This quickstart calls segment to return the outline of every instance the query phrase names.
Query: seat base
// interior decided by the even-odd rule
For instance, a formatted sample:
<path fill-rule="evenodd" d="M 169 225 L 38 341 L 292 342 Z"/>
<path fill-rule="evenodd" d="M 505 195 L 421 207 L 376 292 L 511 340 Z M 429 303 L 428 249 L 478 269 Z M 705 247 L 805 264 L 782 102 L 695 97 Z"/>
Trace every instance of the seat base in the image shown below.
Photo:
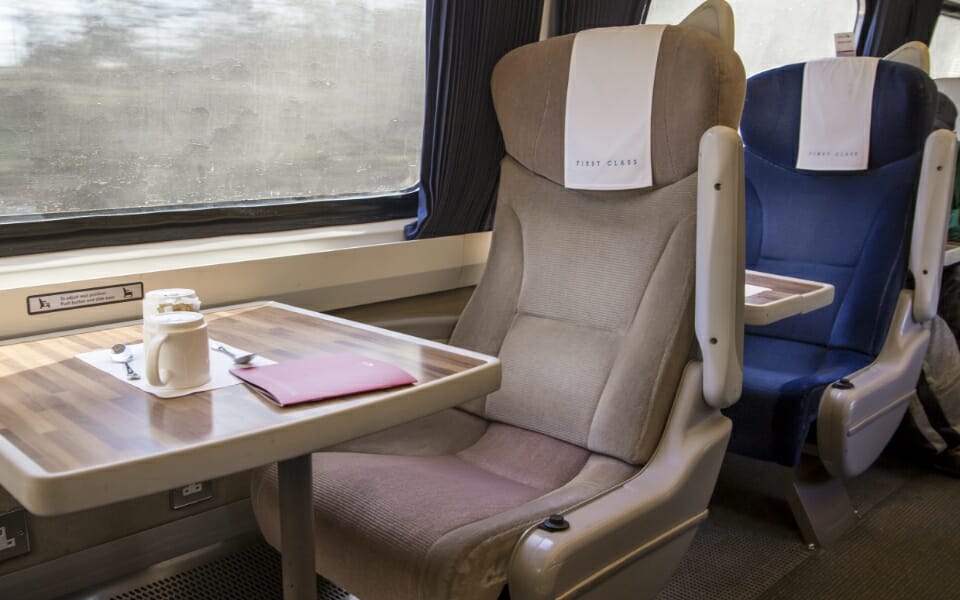
<path fill-rule="evenodd" d="M 805 543 L 822 547 L 830 545 L 857 523 L 859 517 L 853 507 L 843 481 L 830 475 L 817 457 L 804 454 L 797 467 L 787 470 L 785 491 L 787 500 Z"/>

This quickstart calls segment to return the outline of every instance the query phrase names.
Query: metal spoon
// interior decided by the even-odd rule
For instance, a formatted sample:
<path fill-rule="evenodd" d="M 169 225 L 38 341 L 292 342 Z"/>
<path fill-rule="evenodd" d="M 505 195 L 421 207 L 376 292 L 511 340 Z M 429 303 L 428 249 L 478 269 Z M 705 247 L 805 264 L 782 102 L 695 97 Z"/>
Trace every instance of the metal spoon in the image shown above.
<path fill-rule="evenodd" d="M 231 352 L 221 345 L 220 345 L 213 349 L 227 355 L 231 358 L 236 365 L 248 365 L 257 355 L 253 353 L 238 355 Z"/>
<path fill-rule="evenodd" d="M 140 376 L 132 369 L 129 363 L 133 360 L 133 353 L 123 344 L 117 344 L 111 347 L 112 353 L 111 360 L 115 362 L 124 364 L 126 371 L 126 376 L 128 380 L 139 380 Z"/>

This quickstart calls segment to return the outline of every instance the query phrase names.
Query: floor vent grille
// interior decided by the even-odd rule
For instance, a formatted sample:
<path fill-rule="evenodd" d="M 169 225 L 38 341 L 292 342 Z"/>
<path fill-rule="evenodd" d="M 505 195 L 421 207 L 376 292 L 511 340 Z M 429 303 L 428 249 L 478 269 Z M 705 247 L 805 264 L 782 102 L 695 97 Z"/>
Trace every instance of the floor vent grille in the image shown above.
<path fill-rule="evenodd" d="M 138 581 L 138 587 L 104 596 L 112 600 L 280 600 L 282 596 L 281 567 L 279 554 L 266 544 L 260 543 L 214 560 L 174 573 L 157 574 L 157 578 L 151 582 Z M 352 596 L 328 581 L 317 577 L 317 596 L 319 600 L 357 600 Z"/>

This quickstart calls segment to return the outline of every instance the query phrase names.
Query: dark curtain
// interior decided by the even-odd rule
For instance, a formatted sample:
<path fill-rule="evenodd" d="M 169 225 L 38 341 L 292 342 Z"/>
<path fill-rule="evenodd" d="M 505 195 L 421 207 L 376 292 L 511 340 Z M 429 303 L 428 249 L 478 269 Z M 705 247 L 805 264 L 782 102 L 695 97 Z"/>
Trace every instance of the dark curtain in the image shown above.
<path fill-rule="evenodd" d="M 910 41 L 919 41 L 929 45 L 937 19 L 943 6 L 943 0 L 868 0 L 858 43 L 858 55 L 883 57 L 903 44 Z"/>
<path fill-rule="evenodd" d="M 425 115 L 420 172 L 421 186 L 419 194 L 418 220 L 404 228 L 407 239 L 432 237 L 479 231 L 490 228 L 499 174 L 499 163 L 504 154 L 504 146 L 493 108 L 489 84 L 494 65 L 509 50 L 538 39 L 543 0 L 427 0 L 426 73 Z"/>
<path fill-rule="evenodd" d="M 573 33 L 586 29 L 598 27 L 630 25 L 639 24 L 645 20 L 650 0 L 557 0 L 557 27 L 558 35 Z"/>

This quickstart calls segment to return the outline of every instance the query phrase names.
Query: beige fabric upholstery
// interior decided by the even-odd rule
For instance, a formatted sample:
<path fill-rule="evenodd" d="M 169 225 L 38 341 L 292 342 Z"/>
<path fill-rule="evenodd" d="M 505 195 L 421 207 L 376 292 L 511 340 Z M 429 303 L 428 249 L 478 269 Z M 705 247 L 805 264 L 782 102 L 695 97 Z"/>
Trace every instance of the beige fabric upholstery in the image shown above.
<path fill-rule="evenodd" d="M 661 186 L 681 179 L 696 171 L 697 154 L 688 150 L 696 148 L 701 134 L 714 124 L 738 128 L 745 89 L 744 71 L 738 56 L 726 48 L 722 40 L 696 29 L 670 26 L 663 32 L 654 87 L 651 141 L 654 185 Z M 563 186 L 564 180 L 564 126 L 567 83 L 570 59 L 575 33 L 518 48 L 505 56 L 495 68 L 492 81 L 493 97 L 508 153 L 528 169 Z"/>
<path fill-rule="evenodd" d="M 476 445 L 455 454 L 410 456 L 361 453 L 317 453 L 313 458 L 317 568 L 363 600 L 415 598 L 496 598 L 502 586 L 510 550 L 527 524 L 586 499 L 633 475 L 635 469 L 616 460 L 597 456 L 546 436 L 505 425 L 492 424 Z M 251 496 L 263 534 L 272 545 L 280 547 L 276 469 L 256 472 Z M 384 448 L 405 443 L 400 429 L 379 435 Z M 457 436 L 456 411 L 447 411 L 439 418 L 452 424 L 444 438 L 451 442 Z"/>
<path fill-rule="evenodd" d="M 450 343 L 499 355 L 503 363 L 503 386 L 483 403 L 471 403 L 467 408 L 485 417 L 534 430 L 633 463 L 646 461 L 658 440 L 674 390 L 691 348 L 696 178 L 692 175 L 673 185 L 647 191 L 585 192 L 561 189 L 507 158 L 502 164 L 500 193 L 488 273 L 470 300 Z M 508 257 L 523 259 L 522 270 Z M 508 264 L 507 272 L 496 272 L 499 265 Z"/>
<path fill-rule="evenodd" d="M 572 35 L 514 50 L 496 69 L 493 83 L 495 100 L 509 155 L 502 164 L 493 241 L 484 277 L 458 323 L 451 343 L 501 356 L 504 376 L 500 390 L 463 406 L 354 441 L 313 456 L 317 570 L 364 600 L 443 599 L 495 599 L 503 586 L 510 553 L 523 530 L 552 513 L 568 509 L 618 485 L 636 473 L 655 450 L 693 343 L 696 173 L 699 137 L 716 124 L 736 126 L 743 100 L 744 72 L 735 53 L 707 34 L 670 27 L 664 32 L 654 85 L 653 189 L 587 193 L 562 188 L 564 99 Z M 264 469 L 254 475 L 252 497 L 257 518 L 268 541 L 279 548 L 276 469 Z"/>

